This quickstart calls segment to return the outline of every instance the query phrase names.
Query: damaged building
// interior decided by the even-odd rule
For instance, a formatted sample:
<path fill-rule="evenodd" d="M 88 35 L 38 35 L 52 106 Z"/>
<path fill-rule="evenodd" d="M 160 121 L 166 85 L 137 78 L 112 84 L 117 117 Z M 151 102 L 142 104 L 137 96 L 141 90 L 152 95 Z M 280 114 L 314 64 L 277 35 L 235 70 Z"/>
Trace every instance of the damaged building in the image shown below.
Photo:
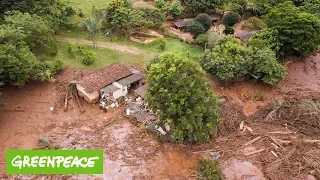
<path fill-rule="evenodd" d="M 134 86 L 141 85 L 143 79 L 145 75 L 140 71 L 136 69 L 126 65 L 118 64 L 113 64 L 108 66 L 101 70 L 84 77 L 79 81 L 76 86 L 78 91 L 79 96 L 83 97 L 86 101 L 90 103 L 94 103 L 98 101 L 102 95 L 106 95 L 112 99 L 117 99 L 127 95 L 130 88 Z"/>

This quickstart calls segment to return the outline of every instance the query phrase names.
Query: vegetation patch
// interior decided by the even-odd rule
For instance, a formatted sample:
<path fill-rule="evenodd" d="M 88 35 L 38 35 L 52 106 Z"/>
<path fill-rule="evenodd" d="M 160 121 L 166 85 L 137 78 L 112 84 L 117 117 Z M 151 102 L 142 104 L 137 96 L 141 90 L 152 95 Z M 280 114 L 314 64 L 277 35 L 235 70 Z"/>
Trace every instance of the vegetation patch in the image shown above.
<path fill-rule="evenodd" d="M 198 165 L 198 175 L 196 179 L 199 180 L 223 180 L 220 168 L 217 162 L 213 160 L 207 159 L 203 159 L 203 158 L 199 160 Z"/>

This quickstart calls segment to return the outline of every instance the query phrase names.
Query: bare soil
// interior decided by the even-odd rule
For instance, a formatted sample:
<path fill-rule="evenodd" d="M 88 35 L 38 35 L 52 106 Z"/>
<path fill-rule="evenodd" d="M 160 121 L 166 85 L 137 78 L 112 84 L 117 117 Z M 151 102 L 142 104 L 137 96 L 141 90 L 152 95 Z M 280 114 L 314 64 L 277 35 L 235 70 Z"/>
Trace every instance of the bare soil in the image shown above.
<path fill-rule="evenodd" d="M 97 45 L 99 47 L 109 49 L 126 53 L 136 54 L 137 55 L 142 54 L 142 50 L 135 47 L 123 45 L 116 44 L 116 43 L 98 42 Z M 69 38 L 59 38 L 58 36 L 57 41 L 65 42 L 76 43 L 78 43 L 77 44 L 93 46 L 93 42 L 88 40 L 75 39 Z"/>
<path fill-rule="evenodd" d="M 41 137 L 48 137 L 52 142 L 52 147 L 67 149 L 103 149 L 105 153 L 105 164 L 104 175 L 88 176 L 83 175 L 45 176 L 0 175 L 0 179 L 97 179 L 194 179 L 196 162 L 200 157 L 217 158 L 227 179 L 240 179 L 249 179 L 253 177 L 260 179 L 295 179 L 320 178 L 320 154 L 318 142 L 312 143 L 306 140 L 319 140 L 319 111 L 301 106 L 301 100 L 306 100 L 320 101 L 320 81 L 317 71 L 320 65 L 320 54 L 310 56 L 301 61 L 296 61 L 286 64 L 288 71 L 286 78 L 275 87 L 269 86 L 253 81 L 237 81 L 226 84 L 219 83 L 211 77 L 207 77 L 214 93 L 226 101 L 221 105 L 222 121 L 213 140 L 205 144 L 179 144 L 161 143 L 149 132 L 135 121 L 124 116 L 124 107 L 108 111 L 107 113 L 101 112 L 97 106 L 80 101 L 86 111 L 82 114 L 75 103 L 71 98 L 67 113 L 63 111 L 63 99 L 66 85 L 71 81 L 92 72 L 92 70 L 80 69 L 67 69 L 55 77 L 54 82 L 44 83 L 30 82 L 22 89 L 6 85 L 2 89 L 4 102 L 8 103 L 0 110 L 0 174 L 5 174 L 5 149 L 36 149 L 40 148 L 38 141 Z M 264 97 L 256 101 L 251 96 L 257 92 L 261 93 Z M 279 109 L 275 100 L 283 101 Z M 279 143 L 275 143 L 271 136 Z M 251 140 L 259 138 L 255 142 Z M 253 153 L 259 149 L 259 153 Z M 53 112 L 49 109 L 53 107 Z"/>

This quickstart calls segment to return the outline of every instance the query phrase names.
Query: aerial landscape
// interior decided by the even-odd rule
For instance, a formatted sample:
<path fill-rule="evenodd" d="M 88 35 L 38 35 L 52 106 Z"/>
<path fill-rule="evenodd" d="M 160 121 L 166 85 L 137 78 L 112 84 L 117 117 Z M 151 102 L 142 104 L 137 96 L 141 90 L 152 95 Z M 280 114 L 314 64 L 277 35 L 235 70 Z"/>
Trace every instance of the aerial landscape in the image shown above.
<path fill-rule="evenodd" d="M 0 5 L 0 179 L 37 180 L 76 180 L 80 179 L 105 180 L 244 180 L 313 180 L 320 179 L 320 71 L 320 4 L 320 0 L 32 0 L 1 0 Z M 43 150 L 47 151 L 100 150 L 103 154 L 102 173 L 55 173 L 56 168 L 50 173 L 32 173 L 12 172 L 8 166 L 14 165 L 8 158 L 9 150 Z M 25 166 L 32 167 L 28 162 L 24 159 Z"/>

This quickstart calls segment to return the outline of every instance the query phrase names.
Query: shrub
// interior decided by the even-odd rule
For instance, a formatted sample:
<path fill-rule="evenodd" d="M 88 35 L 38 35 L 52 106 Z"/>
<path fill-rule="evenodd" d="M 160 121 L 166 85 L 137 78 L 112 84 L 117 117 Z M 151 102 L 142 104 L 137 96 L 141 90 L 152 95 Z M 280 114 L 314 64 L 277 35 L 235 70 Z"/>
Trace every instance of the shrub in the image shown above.
<path fill-rule="evenodd" d="M 285 68 L 277 61 L 275 52 L 268 48 L 254 50 L 251 56 L 252 68 L 249 73 L 254 77 L 258 79 L 260 79 L 264 82 L 272 85 L 277 83 L 286 75 Z"/>
<path fill-rule="evenodd" d="M 208 48 L 214 48 L 217 44 L 218 41 L 222 38 L 224 37 L 217 32 L 215 31 L 211 31 L 207 34 L 209 34 L 208 37 Z"/>
<path fill-rule="evenodd" d="M 74 55 L 74 53 L 78 51 L 78 47 L 74 44 L 69 43 L 67 49 L 68 54 L 70 55 Z"/>
<path fill-rule="evenodd" d="M 223 19 L 223 24 L 226 26 L 233 26 L 240 21 L 241 18 L 238 12 L 231 12 L 227 14 Z"/>
<path fill-rule="evenodd" d="M 262 20 L 257 17 L 250 17 L 249 19 L 245 20 L 242 26 L 242 29 L 256 30 L 260 30 L 265 28 L 266 26 L 266 25 Z"/>
<path fill-rule="evenodd" d="M 166 45 L 166 41 L 162 39 L 160 39 L 159 42 L 160 51 L 161 49 L 162 51 L 165 50 Z"/>
<path fill-rule="evenodd" d="M 270 48 L 277 54 L 280 49 L 281 45 L 282 46 L 280 42 L 278 30 L 270 28 L 266 28 L 259 32 L 254 35 L 248 40 L 246 42 L 247 45 L 255 48 L 262 49 L 266 47 L 268 47 Z"/>
<path fill-rule="evenodd" d="M 160 0 L 155 0 L 155 7 L 160 9 L 166 16 L 169 16 L 175 19 L 181 16 L 184 10 L 183 6 L 182 6 L 180 1 L 168 2 L 170 1 Z"/>
<path fill-rule="evenodd" d="M 84 17 L 84 13 L 83 13 L 82 9 L 79 9 L 79 11 L 78 16 L 83 18 Z"/>
<path fill-rule="evenodd" d="M 187 28 L 188 33 L 189 32 L 196 38 L 197 36 L 206 32 L 205 28 L 198 22 L 196 21 L 189 21 L 186 28 Z"/>
<path fill-rule="evenodd" d="M 52 66 L 52 70 L 53 74 L 57 73 L 63 70 L 63 61 L 60 59 L 58 59 L 54 61 Z"/>
<path fill-rule="evenodd" d="M 205 54 L 200 57 L 200 63 L 203 68 L 204 69 L 211 74 L 216 76 L 220 80 L 228 81 L 240 77 L 242 77 L 249 74 L 256 79 L 260 79 L 264 82 L 272 85 L 277 83 L 284 77 L 285 73 L 285 68 L 277 61 L 275 52 L 267 47 L 261 49 L 252 47 L 241 46 L 240 42 L 230 36 L 227 36 L 218 41 L 217 46 L 211 51 L 206 50 Z"/>
<path fill-rule="evenodd" d="M 155 64 L 159 63 L 160 61 L 160 60 L 159 56 L 155 56 L 157 57 L 153 57 L 149 62 L 146 67 L 146 71 L 149 71 L 152 65 Z"/>
<path fill-rule="evenodd" d="M 198 163 L 198 174 L 197 179 L 200 180 L 222 180 L 222 176 L 221 174 L 219 165 L 214 160 L 206 159 L 201 158 Z"/>
<path fill-rule="evenodd" d="M 205 54 L 200 57 L 200 63 L 203 68 L 208 72 L 216 76 L 220 80 L 226 81 L 235 79 L 236 78 L 241 77 L 247 74 L 251 64 L 247 61 L 249 60 L 247 56 L 250 54 L 248 48 L 241 46 L 240 42 L 233 38 L 232 36 L 228 35 L 218 41 L 217 46 L 211 51 L 206 50 Z"/>
<path fill-rule="evenodd" d="M 205 34 L 200 34 L 195 41 L 195 43 L 201 45 L 202 46 L 206 46 L 204 45 L 208 44 L 208 38 L 209 34 L 207 33 L 203 33 Z"/>
<path fill-rule="evenodd" d="M 77 13 L 76 12 L 71 6 L 66 6 L 65 9 L 66 16 L 69 17 L 73 16 Z"/>
<path fill-rule="evenodd" d="M 253 95 L 252 93 L 251 100 L 256 101 L 262 101 L 264 97 L 262 93 L 259 91 L 255 91 Z"/>
<path fill-rule="evenodd" d="M 87 50 L 83 52 L 83 55 L 82 60 L 81 58 L 83 64 L 87 66 L 88 66 L 94 63 L 95 59 L 96 59 L 96 55 L 94 51 L 90 50 L 87 51 Z"/>
<path fill-rule="evenodd" d="M 228 26 L 227 25 L 224 31 L 224 32 L 226 35 L 230 35 L 231 33 L 231 35 L 234 34 L 234 29 L 232 27 Z"/>
<path fill-rule="evenodd" d="M 212 22 L 211 18 L 208 14 L 202 13 L 198 15 L 195 19 L 196 22 L 198 22 L 204 27 L 205 31 L 208 31 L 210 28 L 212 24 Z"/>

